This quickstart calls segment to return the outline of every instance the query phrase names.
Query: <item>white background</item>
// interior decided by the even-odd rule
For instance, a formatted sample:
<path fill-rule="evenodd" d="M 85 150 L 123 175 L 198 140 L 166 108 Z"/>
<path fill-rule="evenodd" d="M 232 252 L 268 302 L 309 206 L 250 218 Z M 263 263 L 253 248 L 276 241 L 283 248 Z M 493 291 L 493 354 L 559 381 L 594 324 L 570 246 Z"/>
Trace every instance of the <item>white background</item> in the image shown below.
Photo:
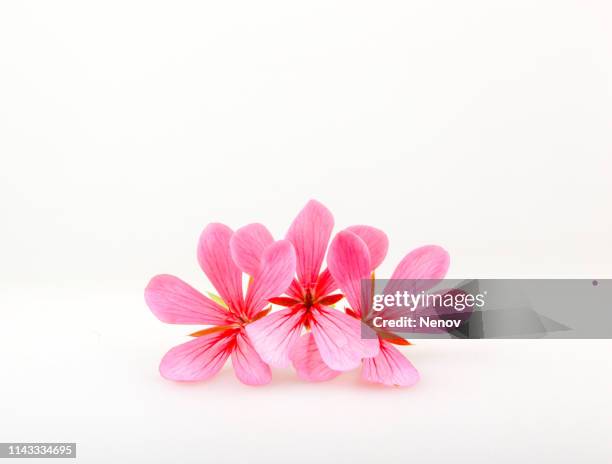
<path fill-rule="evenodd" d="M 207 384 L 177 385 L 161 379 L 156 367 L 165 350 L 183 341 L 192 328 L 163 325 L 150 314 L 142 298 L 143 287 L 154 273 L 174 273 L 202 290 L 211 290 L 195 261 L 196 238 L 207 222 L 220 221 L 235 227 L 254 221 L 264 222 L 279 238 L 308 198 L 317 198 L 333 210 L 338 228 L 361 222 L 382 227 L 391 238 L 390 253 L 379 275 L 388 275 L 407 250 L 426 243 L 439 243 L 451 252 L 450 277 L 612 277 L 612 216 L 610 212 L 612 160 L 612 5 L 605 1 L 501 1 L 359 2 L 353 1 L 263 2 L 6 1 L 0 8 L 0 441 L 78 441 L 80 462 L 432 462 L 611 462 L 612 409 L 609 341 L 423 341 L 406 351 L 424 378 L 416 388 L 401 390 L 364 386 L 353 372 L 326 384 L 302 385 L 291 371 L 277 371 L 270 387 L 255 389 L 240 385 L 229 368 Z"/>

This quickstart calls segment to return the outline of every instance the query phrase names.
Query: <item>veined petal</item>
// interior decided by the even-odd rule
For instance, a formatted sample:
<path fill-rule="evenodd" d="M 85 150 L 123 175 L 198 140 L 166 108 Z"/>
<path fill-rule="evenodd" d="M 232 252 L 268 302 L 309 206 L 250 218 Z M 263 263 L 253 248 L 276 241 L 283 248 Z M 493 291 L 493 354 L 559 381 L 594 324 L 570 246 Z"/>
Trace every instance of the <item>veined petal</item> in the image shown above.
<path fill-rule="evenodd" d="M 263 361 L 253 346 L 247 334 L 242 330 L 236 337 L 236 344 L 234 349 L 231 354 L 233 367 L 237 378 L 243 383 L 250 385 L 263 385 L 269 383 L 272 377 L 271 370 L 269 366 Z"/>
<path fill-rule="evenodd" d="M 433 245 L 429 245 L 415 249 L 406 255 L 400 262 L 393 273 L 391 279 L 384 292 L 386 294 L 392 294 L 398 290 L 402 291 L 409 290 L 415 293 L 428 290 L 436 285 L 445 276 L 449 266 L 450 260 L 449 254 L 443 248 Z M 410 284 L 410 289 L 406 288 L 406 283 L 398 282 L 392 282 L 395 280 L 413 280 L 414 282 Z"/>
<path fill-rule="evenodd" d="M 289 297 L 299 300 L 303 300 L 304 294 L 304 290 L 300 283 L 299 283 L 297 279 L 294 278 L 286 292 Z M 297 260 L 297 255 L 296 258 Z"/>
<path fill-rule="evenodd" d="M 252 343 L 259 354 L 264 361 L 273 367 L 287 367 L 290 361 L 289 354 L 301 334 L 306 314 L 304 310 L 298 309 L 284 309 L 279 311 L 272 313 L 246 326 L 246 331 Z"/>
<path fill-rule="evenodd" d="M 348 301 L 352 310 L 360 316 L 364 311 L 362 299 L 368 299 L 368 294 L 364 294 L 370 289 L 362 289 L 362 280 L 370 278 L 371 264 L 368 248 L 364 241 L 355 234 L 349 231 L 340 231 L 331 242 L 327 260 L 329 268 L 334 280 L 344 294 Z"/>
<path fill-rule="evenodd" d="M 230 243 L 231 256 L 238 267 L 244 272 L 253 277 L 259 269 L 263 254 L 266 248 L 274 242 L 272 235 L 264 225 L 257 223 L 253 223 L 238 229 L 231 238 Z"/>
<path fill-rule="evenodd" d="M 375 333 L 370 327 L 363 323 L 361 323 L 361 329 L 363 352 L 363 358 L 370 358 L 374 357 L 378 355 L 380 350 L 380 343 L 378 338 Z M 368 333 L 368 338 L 364 338 L 362 334 Z"/>
<path fill-rule="evenodd" d="M 325 307 L 312 308 L 312 315 L 311 328 L 314 339 L 323 360 L 327 366 L 334 370 L 343 371 L 349 370 L 358 366 L 364 354 L 364 346 L 361 339 L 361 324 L 359 320 L 337 310 Z"/>
<path fill-rule="evenodd" d="M 310 200 L 292 223 L 286 237 L 294 245 L 297 257 L 297 278 L 304 287 L 309 287 L 315 284 L 323 261 L 334 223 L 332 214 L 325 206 L 314 200 Z"/>
<path fill-rule="evenodd" d="M 318 349 L 312 333 L 308 332 L 300 337 L 290 354 L 291 361 L 299 377 L 303 380 L 313 382 L 318 382 L 330 380 L 338 376 L 341 372 L 329 368 L 323 360 Z"/>
<path fill-rule="evenodd" d="M 442 279 L 446 275 L 450 262 L 450 258 L 448 252 L 441 247 L 434 245 L 429 245 L 414 249 L 401 260 L 390 279 Z"/>
<path fill-rule="evenodd" d="M 224 365 L 234 345 L 236 330 L 228 330 L 199 337 L 171 349 L 163 358 L 160 365 L 160 373 L 166 379 L 178 381 L 197 381 L 206 380 L 214 376 Z"/>
<path fill-rule="evenodd" d="M 391 344 L 383 340 L 381 343 L 380 352 L 375 358 L 363 359 L 362 378 L 370 382 L 379 383 L 389 386 L 411 386 L 417 383 L 419 379 L 419 373 L 405 356 Z"/>
<path fill-rule="evenodd" d="M 208 298 L 180 279 L 171 275 L 159 275 L 152 278 L 145 290 L 145 300 L 150 309 L 161 321 L 172 324 L 190 324 L 221 325 L 230 324 L 233 320 L 232 314 L 215 302 Z"/>
<path fill-rule="evenodd" d="M 201 267 L 223 300 L 233 312 L 239 313 L 243 307 L 242 280 L 242 273 L 231 258 L 230 247 L 230 241 L 233 234 L 232 230 L 223 224 L 213 223 L 207 226 L 201 234 L 198 246 L 198 260 Z"/>
<path fill-rule="evenodd" d="M 318 279 L 315 288 L 315 294 L 317 298 L 328 295 L 338 288 L 338 286 L 334 280 L 328 268 L 325 268 L 318 277 Z"/>
<path fill-rule="evenodd" d="M 266 248 L 261 259 L 261 264 L 248 289 L 245 306 L 248 315 L 252 316 L 265 306 L 267 302 L 270 298 L 282 295 L 288 288 L 293 278 L 295 272 L 296 260 L 295 252 L 291 243 L 287 240 L 282 240 L 272 244 Z"/>
<path fill-rule="evenodd" d="M 386 256 L 388 250 L 389 242 L 387 235 L 382 230 L 366 225 L 357 225 L 346 228 L 346 230 L 352 232 L 365 242 L 369 250 L 371 262 L 371 269 L 372 271 L 378 267 L 383 261 Z"/>

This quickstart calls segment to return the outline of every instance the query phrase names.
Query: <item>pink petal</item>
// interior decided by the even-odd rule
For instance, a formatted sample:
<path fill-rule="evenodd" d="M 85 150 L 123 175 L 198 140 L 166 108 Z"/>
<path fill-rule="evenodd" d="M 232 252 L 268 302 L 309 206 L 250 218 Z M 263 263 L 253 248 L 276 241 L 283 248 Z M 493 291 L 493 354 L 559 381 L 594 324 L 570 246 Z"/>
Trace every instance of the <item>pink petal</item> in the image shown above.
<path fill-rule="evenodd" d="M 195 381 L 206 380 L 214 376 L 224 365 L 233 347 L 236 331 L 231 329 L 223 332 L 218 332 L 196 338 L 188 342 L 172 348 L 163 358 L 160 365 L 160 373 L 166 379 L 178 381 Z"/>
<path fill-rule="evenodd" d="M 331 293 L 338 288 L 338 287 L 331 274 L 327 267 L 319 276 L 316 284 L 315 291 L 315 295 L 320 298 Z"/>
<path fill-rule="evenodd" d="M 233 234 L 232 230 L 228 227 L 222 224 L 212 223 L 205 228 L 200 237 L 198 248 L 198 260 L 201 267 L 221 297 L 231 310 L 238 314 L 242 311 L 243 306 L 242 285 L 242 273 L 231 258 L 230 247 L 230 241 Z"/>
<path fill-rule="evenodd" d="M 273 237 L 264 225 L 255 223 L 243 227 L 237 230 L 232 237 L 230 241 L 230 245 L 231 255 L 234 261 L 241 270 L 253 277 L 257 273 L 265 249 L 274 242 Z"/>
<path fill-rule="evenodd" d="M 233 317 L 227 310 L 208 298 L 180 279 L 171 275 L 159 275 L 152 278 L 145 290 L 145 301 L 153 313 L 163 322 L 174 324 L 190 324 L 225 325 L 233 322 Z"/>
<path fill-rule="evenodd" d="M 246 331 L 255 348 L 263 360 L 273 367 L 287 367 L 290 361 L 289 354 L 293 347 L 300 337 L 304 321 L 305 311 L 288 308 L 270 314 L 246 326 Z"/>
<path fill-rule="evenodd" d="M 291 361 L 299 377 L 303 380 L 313 382 L 317 382 L 330 380 L 338 376 L 341 372 L 329 368 L 324 362 L 316 345 L 313 335 L 309 332 L 301 336 L 296 344 L 290 354 Z"/>
<path fill-rule="evenodd" d="M 389 386 L 411 386 L 417 383 L 419 379 L 419 373 L 405 356 L 391 344 L 383 340 L 381 342 L 380 353 L 375 358 L 363 359 L 362 378 L 370 382 L 379 383 Z"/>
<path fill-rule="evenodd" d="M 242 331 L 236 336 L 236 345 L 232 353 L 232 362 L 236 376 L 240 381 L 248 385 L 263 385 L 269 383 L 272 377 L 271 370 L 268 364 L 264 363 L 254 348 L 247 334 Z"/>
<path fill-rule="evenodd" d="M 264 307 L 268 299 L 282 295 L 286 291 L 290 284 L 295 273 L 296 259 L 294 248 L 290 242 L 286 240 L 282 240 L 272 244 L 266 248 L 263 254 L 260 267 L 255 275 L 251 284 L 248 289 L 246 300 L 247 315 L 253 316 Z"/>
<path fill-rule="evenodd" d="M 321 307 L 312 309 L 312 317 L 311 328 L 314 339 L 324 362 L 332 369 L 340 371 L 350 370 L 358 366 L 364 354 L 364 346 L 361 339 L 361 324 L 359 320 L 332 308 Z"/>
<path fill-rule="evenodd" d="M 298 279 L 305 288 L 315 284 L 323 261 L 334 223 L 332 214 L 319 202 L 311 199 L 294 220 L 287 234 L 286 238 L 292 242 L 295 248 L 297 257 L 297 271 Z"/>
<path fill-rule="evenodd" d="M 450 260 L 448 253 L 441 247 L 433 245 L 428 245 L 416 249 L 407 254 L 399 263 L 392 275 L 391 280 L 385 288 L 384 294 L 392 294 L 398 291 L 409 291 L 415 293 L 428 290 L 436 285 L 445 276 L 449 266 Z M 397 280 L 410 280 L 414 282 L 400 282 Z"/>
<path fill-rule="evenodd" d="M 362 280 L 370 278 L 371 267 L 371 263 L 368 249 L 364 241 L 359 238 L 356 234 L 348 231 L 342 231 L 337 234 L 331 243 L 327 259 L 329 268 L 334 280 L 344 294 L 348 301 L 352 310 L 360 316 L 362 313 L 362 298 L 367 298 L 367 295 L 362 294 Z"/>
<path fill-rule="evenodd" d="M 363 358 L 370 358 L 374 357 L 378 355 L 380 350 L 380 345 L 378 337 L 376 333 L 367 325 L 362 323 L 361 328 L 363 352 Z M 363 338 L 365 333 L 369 334 L 367 338 Z"/>
<path fill-rule="evenodd" d="M 296 280 L 298 279 L 293 279 L 289 287 L 286 292 L 288 296 L 298 300 L 302 300 L 304 296 L 304 290 L 300 283 Z"/>
<path fill-rule="evenodd" d="M 383 261 L 387 254 L 389 243 L 387 236 L 382 230 L 366 225 L 356 225 L 347 228 L 347 230 L 355 234 L 364 241 L 368 248 L 370 254 L 371 264 L 371 270 L 376 269 Z"/>
<path fill-rule="evenodd" d="M 433 245 L 428 245 L 416 249 L 407 254 L 401 261 L 396 268 L 391 279 L 443 279 L 448 269 L 450 261 L 449 255 L 443 248 Z"/>

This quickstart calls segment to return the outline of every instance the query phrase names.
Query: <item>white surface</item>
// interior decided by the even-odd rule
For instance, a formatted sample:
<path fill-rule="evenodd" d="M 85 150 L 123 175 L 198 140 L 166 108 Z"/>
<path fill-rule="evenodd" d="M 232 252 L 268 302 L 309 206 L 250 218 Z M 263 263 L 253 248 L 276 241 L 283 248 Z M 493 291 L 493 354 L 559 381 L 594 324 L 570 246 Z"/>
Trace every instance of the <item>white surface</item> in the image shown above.
<path fill-rule="evenodd" d="M 271 387 L 253 390 L 237 383 L 229 370 L 207 384 L 177 386 L 158 377 L 157 364 L 164 351 L 183 340 L 189 328 L 165 326 L 154 319 L 142 302 L 142 290 L 152 274 L 173 272 L 204 291 L 210 288 L 195 264 L 195 241 L 206 223 L 219 220 L 235 227 L 254 221 L 265 222 L 279 238 L 308 198 L 315 197 L 330 207 L 340 228 L 360 221 L 384 228 L 391 238 L 391 251 L 379 274 L 387 276 L 406 251 L 423 243 L 439 243 L 452 253 L 450 277 L 611 277 L 612 119 L 612 4 L 603 1 L 261 2 L 27 2 L 8 0 L 0 3 L 0 352 L 0 441 L 78 441 L 80 462 L 167 462 L 178 452 L 181 462 L 332 462 L 349 455 L 352 461 L 394 460 L 404 462 L 574 462 L 579 455 L 589 462 L 609 462 L 612 454 L 605 435 L 611 428 L 610 341 L 422 342 L 408 351 L 424 378 L 416 388 L 403 391 L 361 387 L 350 374 L 329 384 L 307 385 L 296 382 L 293 374 L 278 372 Z"/>
<path fill-rule="evenodd" d="M 362 384 L 353 372 L 323 384 L 304 384 L 289 370 L 275 370 L 273 384 L 259 389 L 239 384 L 229 366 L 213 381 L 197 384 L 176 384 L 163 380 L 157 373 L 157 365 L 166 348 L 181 341 L 189 329 L 158 324 L 142 307 L 140 292 L 109 295 L 106 291 L 75 295 L 70 291 L 23 292 L 3 296 L 0 304 L 13 310 L 0 329 L 0 349 L 11 354 L 3 362 L 0 434 L 3 441 L 76 441 L 81 462 L 190 462 L 358 462 L 481 462 L 608 463 L 612 454 L 609 434 L 612 424 L 610 360 L 612 341 L 511 341 L 420 341 L 405 351 L 422 373 L 422 381 L 412 389 L 391 389 Z"/>

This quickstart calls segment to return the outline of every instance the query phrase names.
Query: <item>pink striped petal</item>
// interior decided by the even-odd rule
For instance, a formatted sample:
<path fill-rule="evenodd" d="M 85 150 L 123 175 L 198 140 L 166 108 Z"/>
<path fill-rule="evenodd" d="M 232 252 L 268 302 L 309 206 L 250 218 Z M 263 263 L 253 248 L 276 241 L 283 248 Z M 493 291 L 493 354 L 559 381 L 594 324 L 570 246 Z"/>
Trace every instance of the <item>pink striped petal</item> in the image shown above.
<path fill-rule="evenodd" d="M 231 255 L 234 261 L 241 270 L 253 277 L 257 273 L 265 249 L 275 241 L 271 234 L 263 224 L 255 223 L 243 227 L 237 230 L 232 237 L 230 241 L 230 245 Z"/>
<path fill-rule="evenodd" d="M 400 262 L 392 275 L 391 279 L 442 279 L 446 275 L 450 262 L 449 254 L 443 248 L 433 245 L 428 245 L 416 249 L 407 254 Z"/>
<path fill-rule="evenodd" d="M 236 330 L 228 330 L 198 337 L 188 342 L 172 348 L 163 358 L 160 365 L 160 373 L 166 379 L 178 381 L 197 381 L 206 380 L 218 373 L 225 363 L 233 347 L 236 334 Z"/>
<path fill-rule="evenodd" d="M 316 345 L 313 335 L 309 332 L 301 336 L 296 344 L 290 354 L 291 361 L 299 377 L 303 380 L 313 382 L 318 382 L 330 380 L 338 376 L 341 372 L 329 368 L 324 362 Z"/>
<path fill-rule="evenodd" d="M 414 293 L 427 290 L 435 286 L 445 276 L 449 266 L 450 260 L 449 254 L 443 248 L 433 245 L 428 245 L 416 249 L 407 254 L 399 263 L 392 275 L 391 280 L 385 288 L 384 294 L 392 294 L 398 291 L 410 291 Z M 394 280 L 411 280 L 414 282 L 394 282 Z"/>
<path fill-rule="evenodd" d="M 383 262 L 388 250 L 389 243 L 387 235 L 382 230 L 366 225 L 356 225 L 345 229 L 355 234 L 364 241 L 368 248 L 370 254 L 371 264 L 371 271 L 375 270 Z"/>
<path fill-rule="evenodd" d="M 263 360 L 273 367 L 288 367 L 290 360 L 289 355 L 291 351 L 301 334 L 306 314 L 304 310 L 288 308 L 270 314 L 246 326 L 246 331 L 255 348 Z"/>
<path fill-rule="evenodd" d="M 296 259 L 294 248 L 290 242 L 286 240 L 282 240 L 272 244 L 266 248 L 262 256 L 260 268 L 255 275 L 251 284 L 248 289 L 246 300 L 247 315 L 253 316 L 262 309 L 270 298 L 280 296 L 286 291 L 290 284 L 295 273 Z"/>
<path fill-rule="evenodd" d="M 333 370 L 344 371 L 352 369 L 358 366 L 364 354 L 364 346 L 362 342 L 360 330 L 361 326 L 360 320 L 334 309 L 324 307 L 312 308 L 312 315 L 311 328 L 314 339 L 324 362 Z"/>
<path fill-rule="evenodd" d="M 303 300 L 304 296 L 304 290 L 300 283 L 294 278 L 286 292 L 289 297 L 299 300 Z"/>
<path fill-rule="evenodd" d="M 340 231 L 331 242 L 327 260 L 329 268 L 334 280 L 344 294 L 348 301 L 352 310 L 356 313 L 361 316 L 362 312 L 362 298 L 367 298 L 367 295 L 362 294 L 362 280 L 370 278 L 371 267 L 371 263 L 368 249 L 364 241 L 359 238 L 356 234 L 348 231 Z"/>
<path fill-rule="evenodd" d="M 287 234 L 286 238 L 292 242 L 295 248 L 297 257 L 297 273 L 300 283 L 305 287 L 309 287 L 315 284 L 323 261 L 334 223 L 333 216 L 327 208 L 315 200 L 311 200 L 307 204 L 293 221 Z"/>
<path fill-rule="evenodd" d="M 222 325 L 231 324 L 234 320 L 233 315 L 212 300 L 208 298 L 180 279 L 171 275 L 159 275 L 152 278 L 145 290 L 145 301 L 153 313 L 163 322 L 174 324 L 189 324 Z"/>
<path fill-rule="evenodd" d="M 237 378 L 243 383 L 249 385 L 264 385 L 271 381 L 272 376 L 270 367 L 263 361 L 255 350 L 247 334 L 242 330 L 236 337 L 236 345 L 231 355 L 232 359 L 232 363 Z"/>
<path fill-rule="evenodd" d="M 419 373 L 405 356 L 391 344 L 383 340 L 381 342 L 380 353 L 375 358 L 363 359 L 362 378 L 370 382 L 376 383 L 380 383 L 387 386 L 401 386 L 406 387 L 411 386 L 417 383 L 419 379 Z"/>
<path fill-rule="evenodd" d="M 330 294 L 338 288 L 338 287 L 331 274 L 327 267 L 319 276 L 316 285 L 315 290 L 315 294 L 318 299 L 322 297 Z"/>
<path fill-rule="evenodd" d="M 374 357 L 378 355 L 380 350 L 380 345 L 378 337 L 376 333 L 367 325 L 361 322 L 361 330 L 363 350 L 363 358 L 370 358 Z M 366 333 L 368 338 L 364 338 Z"/>
<path fill-rule="evenodd" d="M 230 247 L 230 241 L 233 234 L 232 230 L 228 227 L 222 224 L 212 223 L 205 228 L 200 237 L 198 248 L 198 260 L 201 267 L 221 297 L 231 310 L 238 314 L 242 311 L 243 305 L 242 282 L 242 273 L 231 258 Z"/>

